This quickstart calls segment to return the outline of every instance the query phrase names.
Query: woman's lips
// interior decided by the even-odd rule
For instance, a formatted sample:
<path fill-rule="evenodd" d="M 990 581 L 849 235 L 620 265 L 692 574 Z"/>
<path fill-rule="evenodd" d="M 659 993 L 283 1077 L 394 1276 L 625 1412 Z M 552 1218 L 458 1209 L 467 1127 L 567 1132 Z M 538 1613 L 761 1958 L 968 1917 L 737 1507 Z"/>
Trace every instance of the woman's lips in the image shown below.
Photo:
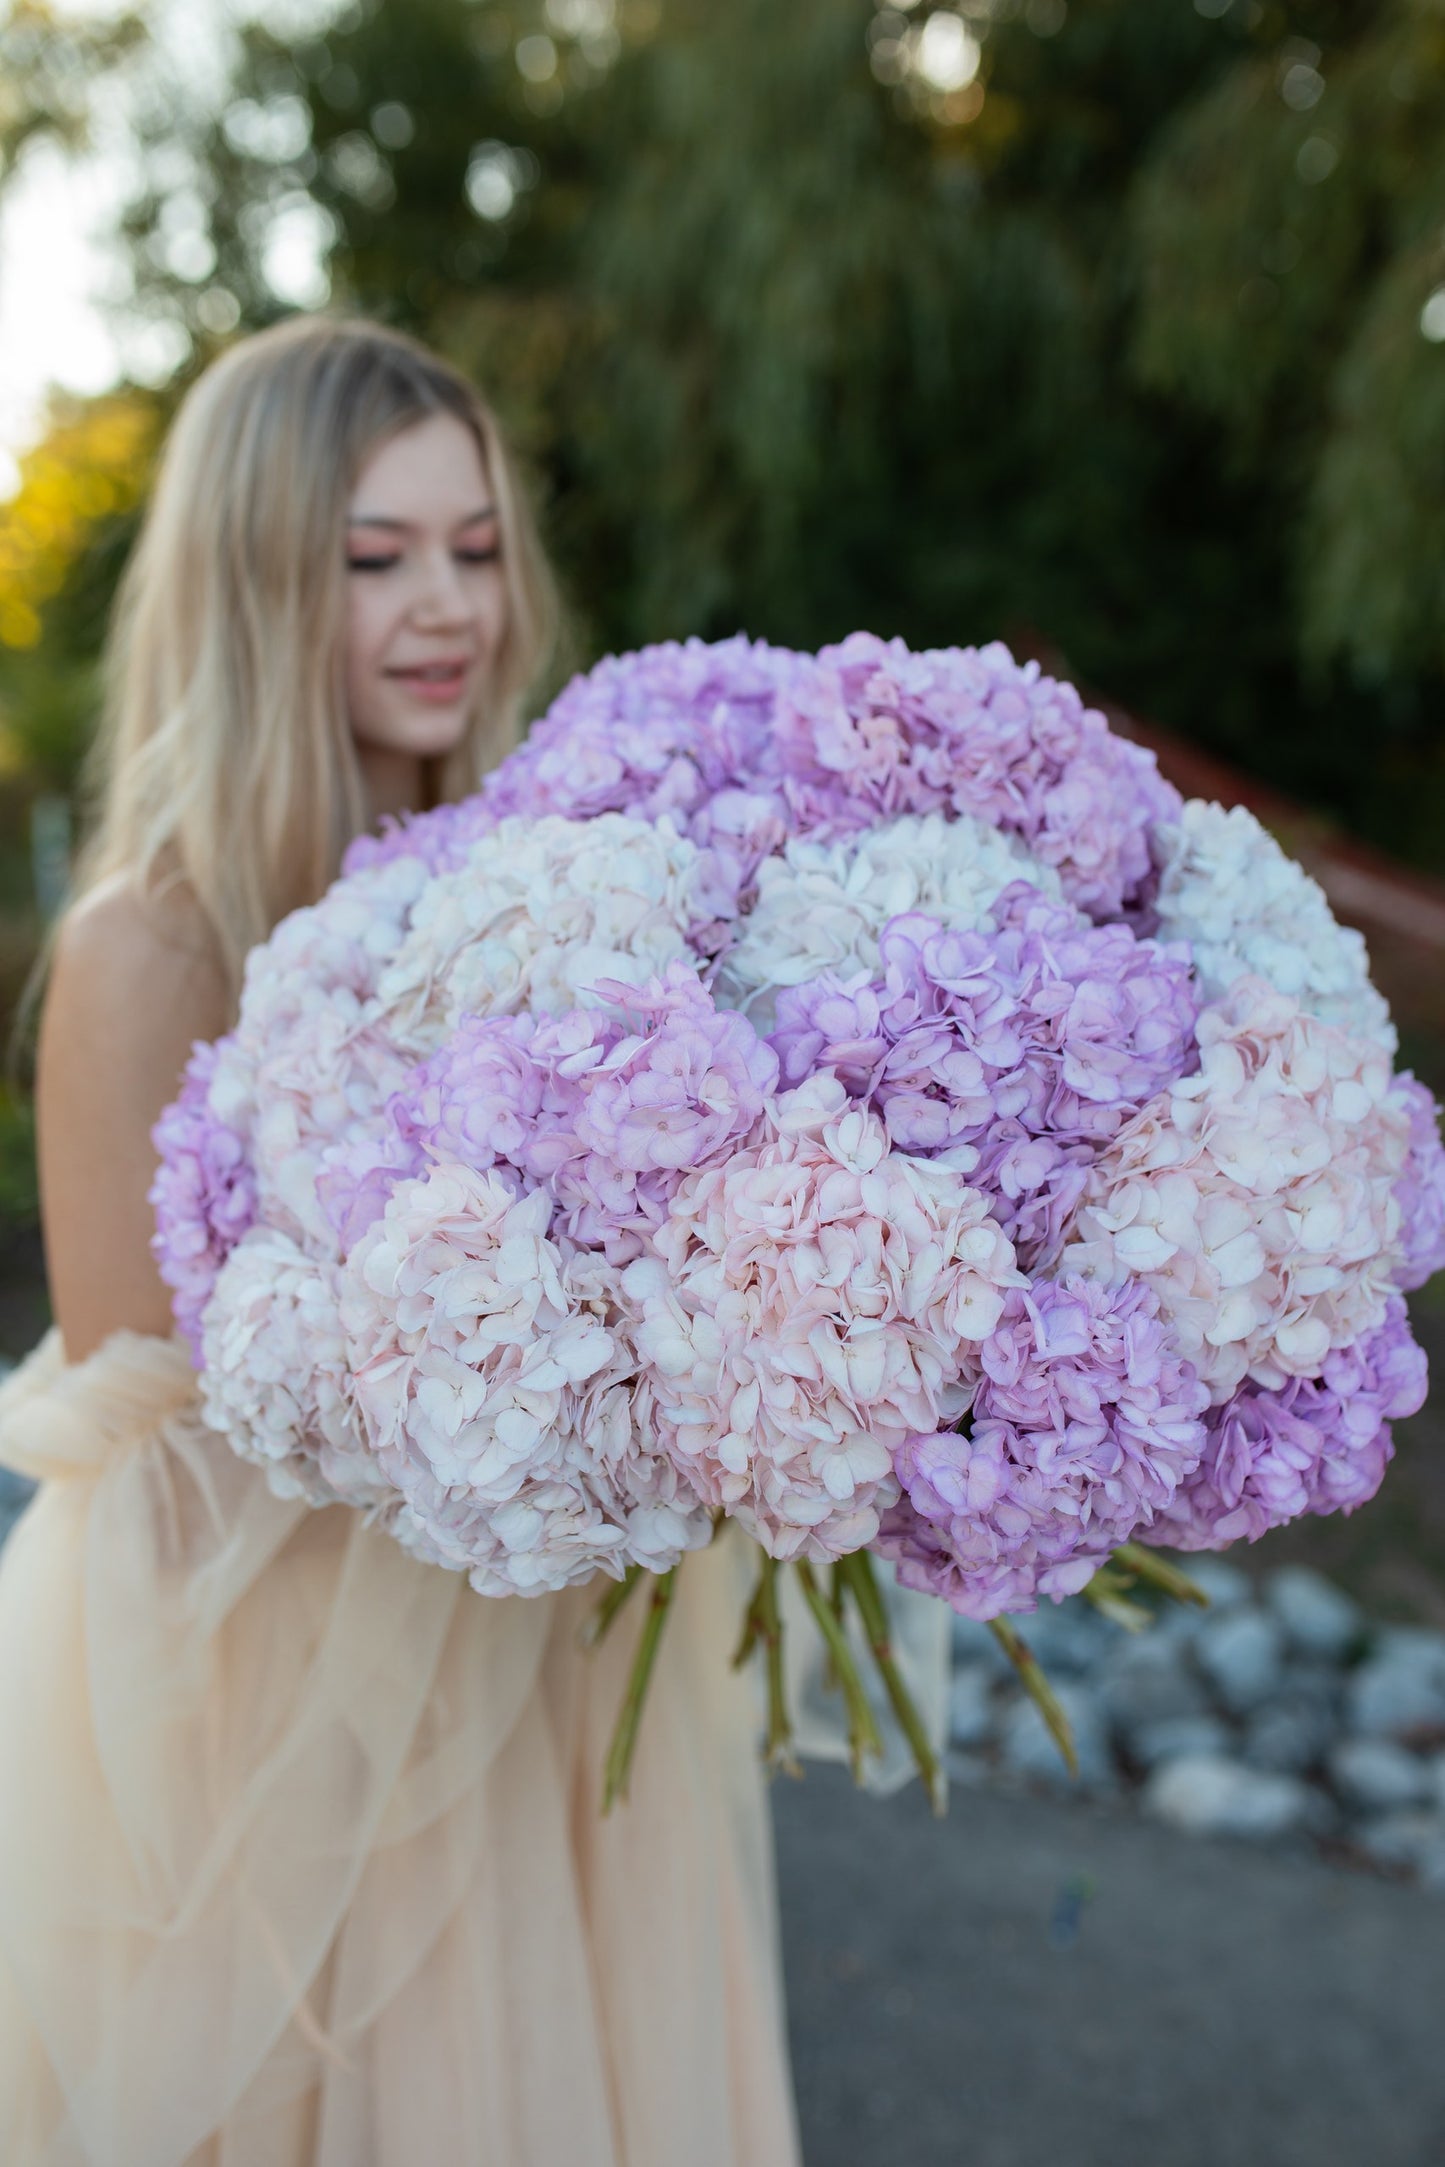
<path fill-rule="evenodd" d="M 416 697 L 430 704 L 447 705 L 458 699 L 465 690 L 472 666 L 469 658 L 454 661 L 393 668 L 384 673 L 391 679 L 405 686 Z"/>

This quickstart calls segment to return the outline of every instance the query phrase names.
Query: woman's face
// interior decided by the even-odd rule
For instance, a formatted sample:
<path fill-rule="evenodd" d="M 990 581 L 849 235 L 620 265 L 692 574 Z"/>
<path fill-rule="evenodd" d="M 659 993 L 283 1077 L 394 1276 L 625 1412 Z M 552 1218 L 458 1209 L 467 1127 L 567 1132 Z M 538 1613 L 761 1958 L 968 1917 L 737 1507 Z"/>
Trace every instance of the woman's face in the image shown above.
<path fill-rule="evenodd" d="M 460 743 L 504 636 L 507 604 L 494 499 L 477 442 L 469 429 L 451 414 L 436 414 L 403 429 L 381 445 L 364 467 L 349 507 L 345 688 L 351 729 L 361 749 L 419 758 L 445 756 Z"/>

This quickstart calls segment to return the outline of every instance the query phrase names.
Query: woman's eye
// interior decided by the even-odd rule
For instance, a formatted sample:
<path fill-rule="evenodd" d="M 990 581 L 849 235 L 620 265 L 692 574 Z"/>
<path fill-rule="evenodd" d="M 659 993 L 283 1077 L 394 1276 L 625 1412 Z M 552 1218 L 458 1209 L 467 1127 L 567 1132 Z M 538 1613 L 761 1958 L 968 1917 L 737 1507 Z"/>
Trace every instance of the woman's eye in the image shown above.
<path fill-rule="evenodd" d="M 501 553 L 499 545 L 493 544 L 488 546 L 457 550 L 455 553 L 457 560 L 462 563 L 476 565 L 492 563 L 499 560 Z"/>
<path fill-rule="evenodd" d="M 365 557 L 348 557 L 348 569 L 357 572 L 379 572 L 391 569 L 400 561 L 397 556 Z"/>

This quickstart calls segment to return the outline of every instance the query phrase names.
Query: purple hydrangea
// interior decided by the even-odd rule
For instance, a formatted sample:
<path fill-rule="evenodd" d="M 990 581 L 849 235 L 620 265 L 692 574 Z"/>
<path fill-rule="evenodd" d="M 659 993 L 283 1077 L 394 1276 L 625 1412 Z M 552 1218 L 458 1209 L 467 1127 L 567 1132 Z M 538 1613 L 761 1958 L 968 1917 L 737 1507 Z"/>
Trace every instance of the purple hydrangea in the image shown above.
<path fill-rule="evenodd" d="M 1406 1292 L 1418 1289 L 1445 1266 L 1445 1146 L 1441 1140 L 1439 1110 L 1431 1092 L 1407 1070 L 1395 1079 L 1390 1096 L 1403 1103 L 1409 1119 L 1410 1135 L 1406 1164 L 1394 1192 L 1401 1211 L 1400 1237 L 1404 1248 L 1404 1262 L 1395 1275 L 1395 1283 Z"/>
<path fill-rule="evenodd" d="M 1040 1594 L 1060 1598 L 1081 1588 L 1113 1548 L 1168 1509 L 1203 1449 L 1205 1393 L 1191 1369 L 1173 1351 L 1152 1295 L 1136 1281 L 1114 1290 L 1072 1277 L 1009 1295 L 1003 1318 L 980 1352 L 984 1379 L 962 1428 L 909 1438 L 894 1460 L 904 1499 L 885 1518 L 876 1548 L 895 1560 L 903 1584 L 942 1595 L 958 1611 L 981 1619 L 1035 1608 Z"/>
<path fill-rule="evenodd" d="M 1068 898 L 1097 919 L 1114 918 L 1145 895 L 1155 878 L 1149 834 L 1155 822 L 1177 820 L 1183 801 L 1158 773 L 1153 753 L 1111 733 L 1102 715 L 1085 707 L 1073 686 L 1045 676 L 1034 662 L 1018 664 L 1003 645 L 911 653 L 903 643 L 857 632 L 790 680 L 779 701 L 778 734 L 785 789 L 797 826 L 846 831 L 900 814 L 946 810 L 969 814 L 1022 838 L 1038 858 L 1058 869 Z"/>
<path fill-rule="evenodd" d="M 1185 948 L 1138 940 L 1124 925 L 1097 927 L 1021 883 L 999 898 L 993 932 L 954 932 L 917 912 L 890 920 L 880 940 L 882 976 L 869 982 L 825 976 L 779 994 L 774 1043 L 788 1082 L 830 1065 L 851 1091 L 876 1105 L 896 1146 L 912 1153 L 973 1151 L 977 1159 L 959 1168 L 990 1196 L 1027 1269 L 1047 1266 L 1057 1256 L 1096 1151 L 1148 1100 L 1198 1063 L 1193 1034 L 1198 1011 Z"/>
<path fill-rule="evenodd" d="M 683 1174 L 722 1162 L 749 1138 L 778 1079 L 776 1056 L 741 1016 L 719 1009 L 692 970 L 678 963 L 640 989 L 608 980 L 597 986 L 620 1016 L 589 1009 L 541 1020 L 527 1015 L 464 1021 L 391 1104 L 402 1158 L 459 1163 L 481 1173 L 502 1162 L 552 1192 L 556 1228 L 622 1262 L 637 1254 L 639 1234 L 660 1223 Z M 387 1177 L 373 1161 L 357 1171 L 380 1199 Z M 357 1198 L 345 1198 L 337 1208 L 357 1210 Z"/>
<path fill-rule="evenodd" d="M 463 864 L 475 844 L 494 829 L 500 816 L 483 796 L 475 795 L 459 802 L 443 804 L 428 811 L 384 820 L 379 833 L 365 833 L 353 839 L 344 856 L 342 870 L 345 876 L 389 864 L 400 858 L 416 857 L 434 874 L 455 870 Z"/>
<path fill-rule="evenodd" d="M 1347 1347 L 1330 1352 L 1319 1379 L 1296 1378 L 1279 1391 L 1248 1382 L 1207 1416 L 1207 1438 L 1201 1459 L 1173 1505 L 1150 1532 L 1149 1541 L 1185 1550 L 1213 1550 L 1239 1539 L 1251 1540 L 1302 1515 L 1352 1511 L 1375 1495 L 1394 1449 L 1389 1424 L 1416 1413 L 1425 1401 L 1428 1380 L 1425 1355 L 1412 1338 L 1403 1298 L 1394 1296 L 1382 1323 Z"/>
<path fill-rule="evenodd" d="M 243 1139 L 212 1111 L 209 1092 L 217 1064 L 232 1040 L 195 1046 L 176 1100 L 164 1110 L 151 1135 L 161 1162 L 149 1195 L 157 1225 L 151 1244 L 163 1281 L 172 1288 L 176 1324 L 189 1343 L 196 1366 L 200 1366 L 201 1318 L 223 1262 L 257 1217 L 256 1186 Z"/>

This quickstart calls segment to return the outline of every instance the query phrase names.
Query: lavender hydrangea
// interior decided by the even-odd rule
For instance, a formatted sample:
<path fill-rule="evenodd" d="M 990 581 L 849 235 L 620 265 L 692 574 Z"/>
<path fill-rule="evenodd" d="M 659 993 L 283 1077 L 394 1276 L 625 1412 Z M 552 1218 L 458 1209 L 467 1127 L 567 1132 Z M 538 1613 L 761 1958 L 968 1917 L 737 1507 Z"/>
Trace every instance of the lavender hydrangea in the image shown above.
<path fill-rule="evenodd" d="M 940 810 L 969 815 L 1021 839 L 1042 862 L 1058 870 L 1067 897 L 1096 918 L 1116 917 L 1145 891 L 1153 875 L 1149 833 L 1154 823 L 1178 818 L 1182 800 L 1159 775 L 1154 755 L 1110 732 L 1102 715 L 1085 708 L 1075 688 L 1049 678 L 1033 663 L 1018 664 L 1003 645 L 911 653 L 902 642 L 857 632 L 791 680 L 779 698 L 778 733 L 785 789 L 799 828 L 847 831 L 901 814 Z"/>
<path fill-rule="evenodd" d="M 990 932 L 952 932 L 921 912 L 894 918 L 880 937 L 881 977 L 861 981 L 829 974 L 780 994 L 773 1038 L 786 1080 L 793 1083 L 820 1066 L 831 1066 L 851 1092 L 873 1103 L 898 1148 L 922 1154 L 973 1152 L 953 1162 L 990 1196 L 1026 1267 L 1044 1269 L 1056 1258 L 1098 1147 L 1159 1090 L 1198 1065 L 1193 1033 L 1198 1012 L 1185 949 L 1137 939 L 1124 925 L 1097 926 L 1020 883 L 1000 897 Z"/>
<path fill-rule="evenodd" d="M 1302 1515 L 1352 1511 L 1375 1495 L 1393 1451 L 1390 1423 L 1415 1414 L 1424 1403 L 1428 1381 L 1425 1356 L 1411 1335 L 1404 1301 L 1398 1295 L 1390 1299 L 1383 1322 L 1348 1346 L 1329 1352 L 1319 1378 L 1294 1378 L 1280 1391 L 1248 1383 L 1208 1415 L 1206 1442 L 1198 1465 L 1147 1537 L 1152 1542 L 1190 1551 L 1219 1548 L 1238 1539 L 1251 1540 Z"/>
<path fill-rule="evenodd" d="M 160 1162 L 149 1196 L 157 1224 L 151 1245 L 163 1279 L 172 1289 L 175 1322 L 190 1345 L 197 1368 L 201 1361 L 201 1320 L 223 1262 L 257 1218 L 256 1182 L 242 1135 L 216 1114 L 210 1098 L 218 1064 L 234 1042 L 230 1039 L 196 1046 L 185 1071 L 178 1099 L 165 1110 L 151 1134 Z"/>
<path fill-rule="evenodd" d="M 1205 1390 L 1171 1345 L 1153 1296 L 1138 1283 L 1111 1292 L 1072 1277 L 1011 1294 L 999 1324 L 980 1349 L 981 1380 L 969 1414 L 959 1427 L 907 1438 L 894 1456 L 903 1498 L 885 1517 L 875 1548 L 896 1561 L 902 1583 L 942 1595 L 958 1611 L 981 1619 L 1035 1608 L 1040 1593 L 1058 1599 L 1081 1588 L 1114 1547 L 1169 1508 L 1204 1447 Z"/>

